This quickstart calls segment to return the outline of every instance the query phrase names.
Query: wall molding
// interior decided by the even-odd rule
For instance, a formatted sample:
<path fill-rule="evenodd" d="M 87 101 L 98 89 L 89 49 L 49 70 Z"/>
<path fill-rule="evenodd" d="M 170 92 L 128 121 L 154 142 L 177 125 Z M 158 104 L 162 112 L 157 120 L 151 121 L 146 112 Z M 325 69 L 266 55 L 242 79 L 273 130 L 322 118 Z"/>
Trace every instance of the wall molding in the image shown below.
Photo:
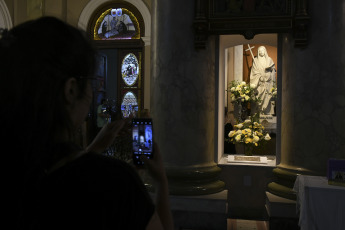
<path fill-rule="evenodd" d="M 0 28 L 4 28 L 9 29 L 13 27 L 12 20 L 11 21 L 11 16 L 4 0 L 0 0 Z"/>

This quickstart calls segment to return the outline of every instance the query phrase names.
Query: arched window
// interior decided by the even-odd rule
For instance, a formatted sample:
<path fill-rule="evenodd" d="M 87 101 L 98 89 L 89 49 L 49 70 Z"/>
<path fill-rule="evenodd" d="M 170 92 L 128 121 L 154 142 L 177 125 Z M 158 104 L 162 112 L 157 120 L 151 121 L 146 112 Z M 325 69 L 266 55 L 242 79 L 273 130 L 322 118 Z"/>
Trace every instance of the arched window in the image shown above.
<path fill-rule="evenodd" d="M 93 36 L 93 40 L 111 40 L 132 39 L 140 39 L 140 29 L 138 20 L 132 12 L 125 8 L 110 8 L 101 14 L 99 18 L 98 18 L 94 27 Z"/>
<path fill-rule="evenodd" d="M 101 74 L 96 76 L 98 81 L 104 83 L 102 88 L 95 88 L 94 97 L 95 98 L 93 107 L 97 108 L 102 99 L 107 99 L 110 110 L 123 117 L 127 117 L 132 113 L 138 116 L 143 108 L 144 95 L 143 88 L 144 71 L 143 70 L 144 62 L 143 57 L 144 47 L 144 43 L 140 37 L 144 37 L 145 28 L 142 16 L 138 10 L 134 6 L 127 2 L 108 2 L 100 6 L 94 13 L 90 19 L 88 26 L 88 31 L 95 44 L 99 51 L 99 70 L 96 72 Z"/>

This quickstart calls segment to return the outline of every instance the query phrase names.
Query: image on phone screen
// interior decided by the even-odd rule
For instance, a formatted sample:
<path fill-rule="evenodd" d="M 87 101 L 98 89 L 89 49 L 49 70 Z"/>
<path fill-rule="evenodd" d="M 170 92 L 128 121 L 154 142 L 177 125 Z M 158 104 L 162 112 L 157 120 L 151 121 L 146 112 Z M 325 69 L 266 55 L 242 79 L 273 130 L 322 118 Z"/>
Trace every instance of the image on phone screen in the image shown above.
<path fill-rule="evenodd" d="M 141 165 L 145 164 L 140 160 L 140 155 L 145 155 L 148 159 L 152 159 L 153 157 L 153 132 L 152 119 L 134 118 L 132 121 L 132 127 L 133 149 L 133 163 L 136 165 Z"/>

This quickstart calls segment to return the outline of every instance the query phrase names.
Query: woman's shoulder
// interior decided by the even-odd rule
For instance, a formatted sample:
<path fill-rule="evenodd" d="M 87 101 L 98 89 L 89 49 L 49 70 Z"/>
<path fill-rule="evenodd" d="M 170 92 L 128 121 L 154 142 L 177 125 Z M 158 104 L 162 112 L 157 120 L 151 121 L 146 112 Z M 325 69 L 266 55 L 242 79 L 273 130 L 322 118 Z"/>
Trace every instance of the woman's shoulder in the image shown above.
<path fill-rule="evenodd" d="M 143 229 L 147 224 L 154 211 L 154 205 L 143 183 L 137 173 L 132 166 L 125 162 L 114 158 L 92 153 L 87 153 L 55 171 L 47 177 L 45 189 L 46 194 L 59 194 L 56 196 L 49 196 L 44 200 L 45 210 L 50 210 L 59 217 L 65 217 L 58 221 L 62 223 L 72 223 L 81 228 L 78 224 L 82 223 L 83 227 L 97 229 L 101 225 L 106 226 L 110 229 Z M 47 217 L 50 223 L 55 223 L 56 217 L 50 215 Z M 134 219 L 137 221 L 129 222 Z"/>
<path fill-rule="evenodd" d="M 67 163 L 47 176 L 47 180 L 51 185 L 60 187 L 61 188 L 67 187 L 78 188 L 87 188 L 93 190 L 92 187 L 111 189 L 115 189 L 117 184 L 126 184 L 130 181 L 131 183 L 135 182 L 140 184 L 141 182 L 139 177 L 133 166 L 121 160 L 115 158 L 93 153 L 86 153 L 72 161 Z"/>
<path fill-rule="evenodd" d="M 133 167 L 128 163 L 122 160 L 118 159 L 114 157 L 104 155 L 91 152 L 90 152 L 83 154 L 78 158 L 74 162 L 78 165 L 82 165 L 91 164 L 95 167 L 99 167 L 103 168 L 106 167 L 110 167 L 114 169 L 113 167 L 116 166 L 122 169 L 133 170 Z"/>
<path fill-rule="evenodd" d="M 91 152 L 87 153 L 85 153 L 75 159 L 67 164 L 66 165 L 66 169 L 77 168 L 78 170 L 99 171 L 119 171 L 132 172 L 134 169 L 130 164 L 124 161 L 110 156 L 106 156 L 104 155 Z"/>

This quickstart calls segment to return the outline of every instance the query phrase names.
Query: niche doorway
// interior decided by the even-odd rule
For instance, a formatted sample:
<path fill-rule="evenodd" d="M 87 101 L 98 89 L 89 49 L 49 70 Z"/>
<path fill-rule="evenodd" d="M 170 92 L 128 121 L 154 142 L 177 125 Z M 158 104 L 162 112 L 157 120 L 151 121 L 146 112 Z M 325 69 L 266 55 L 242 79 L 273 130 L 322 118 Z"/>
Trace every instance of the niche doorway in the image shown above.
<path fill-rule="evenodd" d="M 257 56 L 257 48 L 262 45 L 269 49 L 268 53 L 275 62 L 277 71 L 276 76 L 276 83 L 278 95 L 276 106 L 278 108 L 276 114 L 276 126 L 274 132 L 271 136 L 273 137 L 270 144 L 270 150 L 268 154 L 273 156 L 279 160 L 280 158 L 280 110 L 278 107 L 280 106 L 281 96 L 278 92 L 281 92 L 281 56 L 278 45 L 278 34 L 260 34 L 255 36 L 252 40 L 246 40 L 242 35 L 220 35 L 219 44 L 219 71 L 218 94 L 218 114 L 217 137 L 218 143 L 216 149 L 216 159 L 218 163 L 220 162 L 224 163 L 228 153 L 224 153 L 226 135 L 224 127 L 225 123 L 225 116 L 226 112 L 234 111 L 233 103 L 231 103 L 230 93 L 227 92 L 228 85 L 231 81 L 246 82 L 250 84 L 249 77 L 253 60 L 249 50 L 248 43 L 251 47 L 256 46 L 252 50 L 253 55 Z M 264 154 L 263 152 L 259 152 L 260 156 Z"/>

